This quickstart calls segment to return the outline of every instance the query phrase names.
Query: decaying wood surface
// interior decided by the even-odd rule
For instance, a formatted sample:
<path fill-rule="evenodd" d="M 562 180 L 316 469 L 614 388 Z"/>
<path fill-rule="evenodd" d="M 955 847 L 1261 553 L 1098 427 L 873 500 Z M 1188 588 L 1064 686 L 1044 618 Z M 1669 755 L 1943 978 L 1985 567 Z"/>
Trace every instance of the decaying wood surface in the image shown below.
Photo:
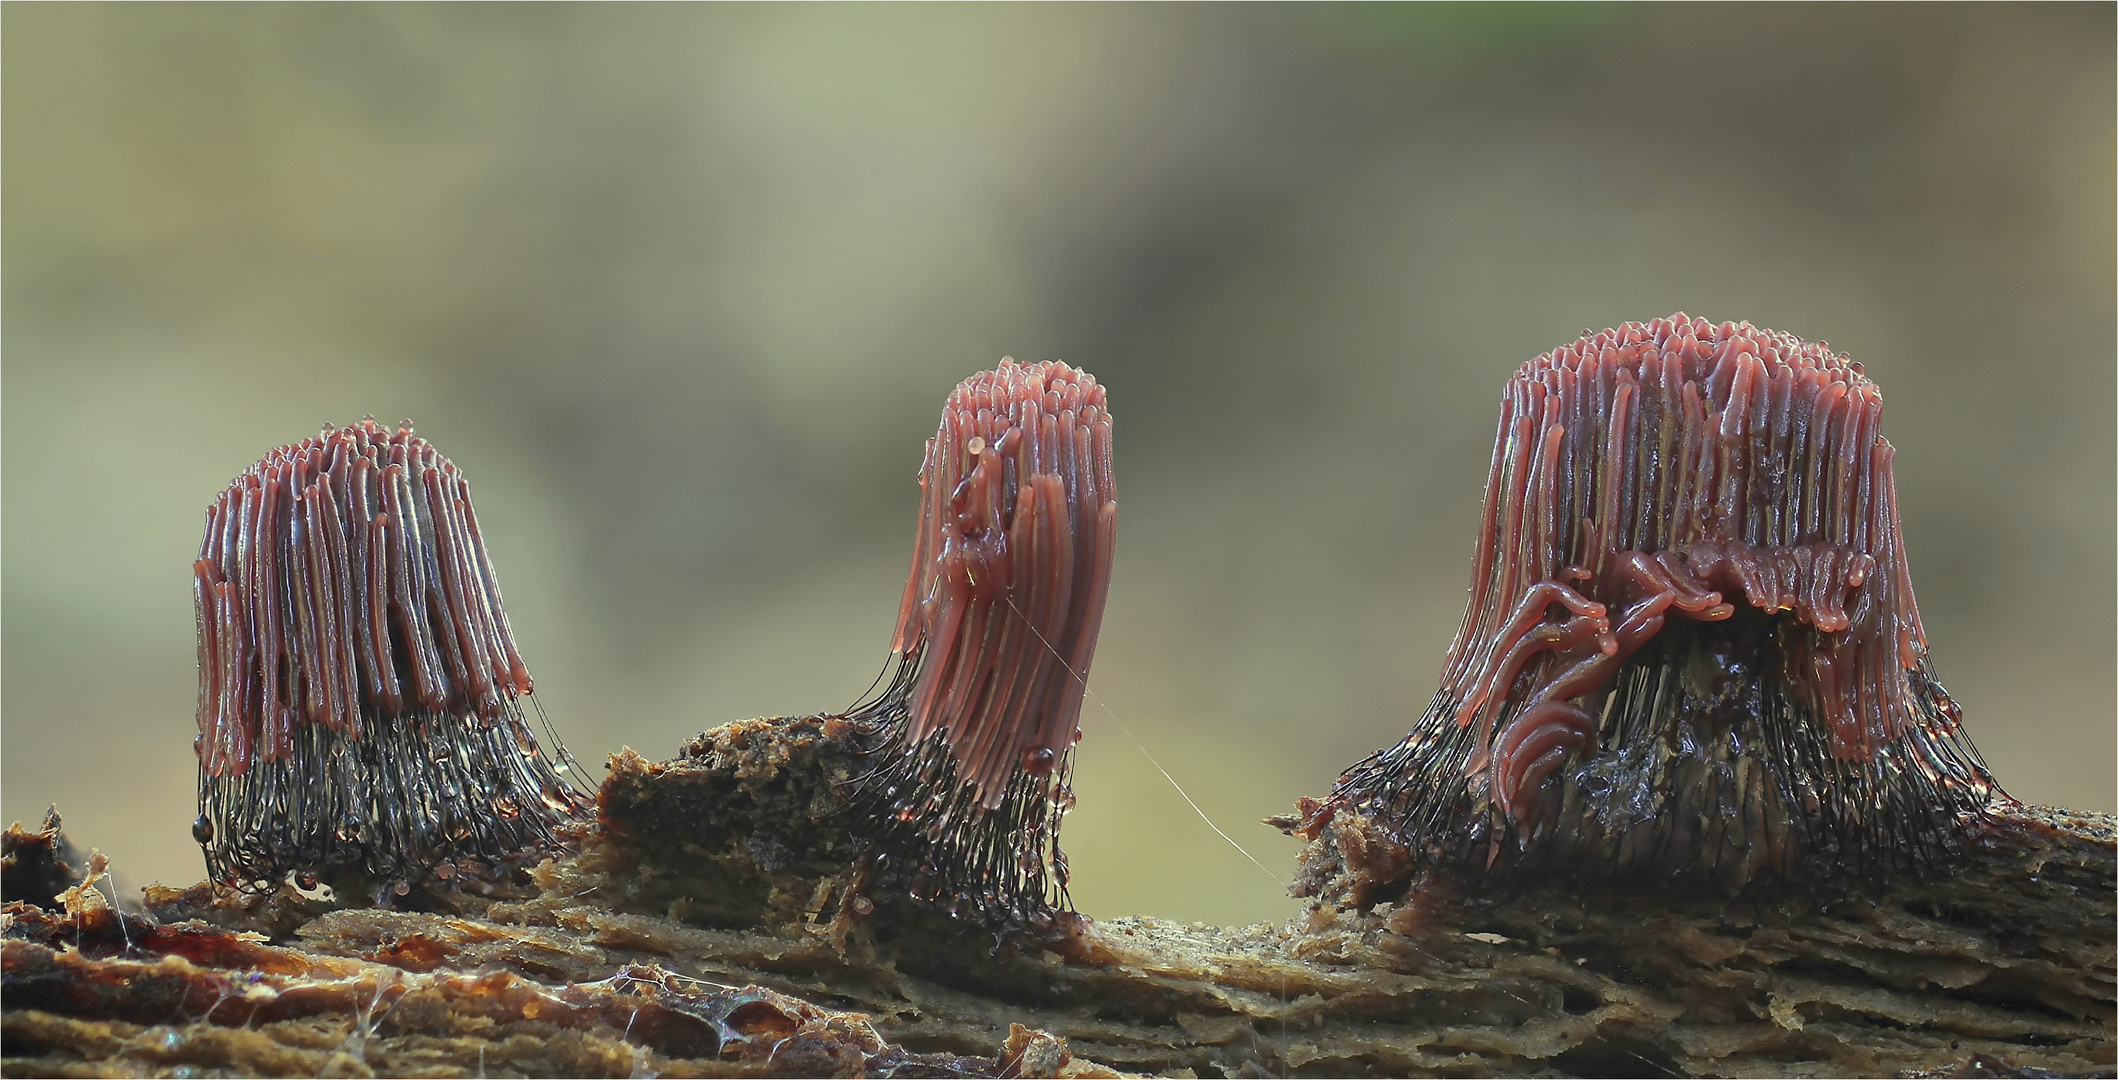
<path fill-rule="evenodd" d="M 34 833 L 11 834 L 4 968 L 4 1070 L 10 1075 L 1103 1075 L 1127 1073 L 1219 1075 L 2108 1075 L 2112 1073 L 2118 867 L 2110 816 L 2012 805 L 1998 811 L 1960 864 L 1917 879 L 1848 883 L 1831 893 L 1752 890 L 1737 898 L 1672 891 L 1595 889 L 1557 881 L 1488 896 L 1473 882 L 1434 885 L 1401 902 L 1348 911 L 1321 904 L 1286 924 L 1228 928 L 1128 917 L 998 938 L 866 884 L 838 806 L 860 764 L 824 719 L 740 722 L 703 734 L 668 763 L 619 754 L 601 796 L 602 822 L 514 898 L 414 893 L 422 912 L 340 908 L 287 890 L 265 899 L 150 889 L 149 915 L 120 918 L 89 888 L 22 904 L 21 895 L 94 875 L 93 864 L 37 875 L 51 844 Z"/>

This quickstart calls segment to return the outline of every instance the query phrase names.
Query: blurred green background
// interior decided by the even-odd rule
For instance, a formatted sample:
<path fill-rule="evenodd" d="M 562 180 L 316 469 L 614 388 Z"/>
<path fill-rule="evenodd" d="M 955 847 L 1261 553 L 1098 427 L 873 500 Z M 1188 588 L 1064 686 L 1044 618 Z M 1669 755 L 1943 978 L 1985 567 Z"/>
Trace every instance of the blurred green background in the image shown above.
<path fill-rule="evenodd" d="M 1428 699 L 1462 604 L 1499 387 L 1516 364 L 1585 330 L 1682 311 L 1789 330 L 1852 352 L 1887 390 L 1907 540 L 1938 669 L 2003 783 L 2024 799 L 2118 810 L 2114 739 L 2114 22 L 2107 5 L 1849 7 L 13 5 L 4 9 L 4 816 L 34 821 L 49 802 L 133 884 L 195 881 L 191 563 L 207 501 L 265 449 L 361 416 L 408 417 L 473 479 L 511 614 L 548 711 L 584 760 L 627 746 L 662 757 L 699 729 L 743 716 L 838 710 L 882 667 L 916 518 L 915 468 L 948 389 L 1001 356 L 1068 359 L 1111 386 L 1123 512 L 1118 566 L 1077 771 L 1080 803 L 1065 830 L 1083 910 L 1236 922 L 1292 912 L 1276 883 L 1212 835 L 1119 728 L 1121 720 L 1222 825 L 1284 877 L 1296 846 L 1258 823 L 1400 733 Z"/>

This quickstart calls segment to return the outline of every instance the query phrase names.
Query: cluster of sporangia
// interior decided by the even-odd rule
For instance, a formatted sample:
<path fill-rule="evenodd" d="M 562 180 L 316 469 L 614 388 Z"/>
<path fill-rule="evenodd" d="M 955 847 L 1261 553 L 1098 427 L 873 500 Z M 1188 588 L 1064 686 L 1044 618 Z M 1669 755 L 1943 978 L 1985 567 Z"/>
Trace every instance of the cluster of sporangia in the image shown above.
<path fill-rule="evenodd" d="M 1310 807 L 1309 831 L 1346 809 L 1380 821 L 1421 863 L 1518 861 L 1590 873 L 1700 876 L 1734 890 L 1763 871 L 1787 875 L 1922 861 L 1950 849 L 1997 789 L 1960 728 L 1960 711 L 1932 677 L 1899 530 L 1891 445 L 1880 436 L 1881 393 L 1854 362 L 1790 335 L 1678 315 L 1591 335 L 1524 364 L 1505 388 L 1466 612 L 1432 702 L 1406 739 L 1347 770 L 1329 799 Z"/>
<path fill-rule="evenodd" d="M 403 893 L 426 875 L 483 879 L 500 863 L 535 856 L 558 840 L 558 826 L 586 810 L 587 800 L 567 781 L 571 758 L 554 763 L 541 752 L 519 705 L 533 683 L 513 639 L 465 479 L 407 424 L 391 431 L 370 419 L 274 450 L 235 480 L 210 508 L 194 578 L 201 682 L 199 707 L 200 815 L 195 828 L 213 880 L 252 888 L 294 874 L 311 886 L 319 876 Z"/>
<path fill-rule="evenodd" d="M 1070 762 L 1111 574 L 1117 515 L 1106 390 L 1091 376 L 1055 361 L 1020 365 L 1004 358 L 996 370 L 973 375 L 951 394 L 920 471 L 921 521 L 892 647 L 897 673 L 877 700 L 853 710 L 878 763 L 859 801 L 875 813 L 879 840 L 871 871 L 951 910 L 969 909 L 989 920 L 1032 920 L 1066 902 L 1067 867 L 1056 840 L 1060 818 L 1071 805 Z"/>
<path fill-rule="evenodd" d="M 1697 875 L 1734 889 L 1758 874 L 1914 862 L 1950 849 L 1997 790 L 1961 732 L 1957 709 L 1931 676 L 1901 543 L 1879 392 L 1854 363 L 1787 335 L 1678 317 L 1608 330 L 1529 362 L 1506 388 L 1467 611 L 1432 703 L 1404 741 L 1351 768 L 1304 823 L 1313 832 L 1342 812 L 1376 821 L 1423 865 L 1556 865 L 1598 874 Z M 532 685 L 511 636 L 464 479 L 407 425 L 391 432 L 368 421 L 271 452 L 214 503 L 199 561 L 201 840 L 214 879 L 249 886 L 351 872 L 402 891 L 424 875 L 476 874 L 552 848 L 588 804 L 536 744 L 518 704 Z M 989 922 L 1033 921 L 1068 905 L 1057 824 L 1072 801 L 1067 776 L 1114 555 L 1116 504 L 1105 388 L 1066 364 L 1003 361 L 955 388 L 920 469 L 921 519 L 884 692 L 843 717 L 873 764 L 850 803 L 868 823 L 870 881 Z"/>

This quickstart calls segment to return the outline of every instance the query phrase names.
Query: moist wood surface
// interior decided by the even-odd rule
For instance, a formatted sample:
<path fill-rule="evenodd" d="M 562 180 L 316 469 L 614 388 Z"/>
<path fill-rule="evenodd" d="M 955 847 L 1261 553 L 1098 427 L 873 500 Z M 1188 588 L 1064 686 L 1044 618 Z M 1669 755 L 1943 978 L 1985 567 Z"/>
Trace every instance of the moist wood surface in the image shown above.
<path fill-rule="evenodd" d="M 1253 1075 L 2105 1075 L 2112 1073 L 2118 877 L 2110 816 L 2020 806 L 2001 810 L 1961 865 L 1920 878 L 1848 883 L 1834 894 L 1747 892 L 1740 897 L 1584 888 L 1560 880 L 1486 896 L 1474 882 L 1433 884 L 1407 900 L 1356 907 L 1343 892 L 1286 924 L 1229 928 L 1124 917 L 1039 937 L 984 932 L 863 886 L 856 841 L 843 834 L 836 801 L 859 769 L 824 720 L 733 724 L 698 737 L 669 763 L 620 755 L 602 795 L 607 827 L 536 872 L 533 896 L 504 902 L 435 893 L 427 911 L 337 910 L 290 894 L 254 899 L 154 890 L 151 917 L 120 920 L 87 891 L 6 909 L 4 1071 L 10 1075 L 995 1075 L 1093 1075 L 1103 1071 Z M 1369 851 L 1357 821 L 1339 821 L 1307 856 L 1313 874 Z M 29 860 L 34 834 L 16 834 L 10 854 Z"/>

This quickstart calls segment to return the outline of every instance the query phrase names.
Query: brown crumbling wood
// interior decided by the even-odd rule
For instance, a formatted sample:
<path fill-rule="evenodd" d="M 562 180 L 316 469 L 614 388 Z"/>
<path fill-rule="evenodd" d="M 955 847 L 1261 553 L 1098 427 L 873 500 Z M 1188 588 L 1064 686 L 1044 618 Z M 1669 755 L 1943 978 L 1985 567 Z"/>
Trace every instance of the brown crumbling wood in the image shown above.
<path fill-rule="evenodd" d="M 620 754 L 602 796 L 606 827 L 577 853 L 540 867 L 534 898 L 501 903 L 443 896 L 434 911 L 316 910 L 298 897 L 253 901 L 163 890 L 151 897 L 159 918 L 121 926 L 77 891 L 74 912 L 8 909 L 4 1070 L 11 1075 L 210 1069 L 240 1076 L 299 1072 L 485 1074 L 844 1075 L 1090 1075 L 1101 1065 L 1139 1073 L 1366 1075 L 2108 1075 L 2112 1072 L 2118 868 L 2111 817 L 2014 805 L 1998 812 L 1962 865 L 1918 879 L 1847 883 L 1830 894 L 1752 891 L 1742 897 L 1591 889 L 1562 881 L 1486 896 L 1472 883 L 1431 886 L 1407 901 L 1341 909 L 1324 903 L 1286 925 L 1225 928 L 1141 918 L 1105 919 L 1074 939 L 999 940 L 867 887 L 835 807 L 860 764 L 820 719 L 733 724 L 701 736 L 665 764 Z M 228 1001 L 288 1001 L 262 1022 L 203 997 L 170 999 L 168 985 L 262 985 Z M 304 989 L 274 968 L 306 965 L 337 990 Z M 266 930 L 276 942 L 238 939 L 185 918 Z M 164 996 L 142 1003 L 151 981 L 124 964 L 154 968 Z M 769 1004 L 738 1014 L 738 993 Z"/>

